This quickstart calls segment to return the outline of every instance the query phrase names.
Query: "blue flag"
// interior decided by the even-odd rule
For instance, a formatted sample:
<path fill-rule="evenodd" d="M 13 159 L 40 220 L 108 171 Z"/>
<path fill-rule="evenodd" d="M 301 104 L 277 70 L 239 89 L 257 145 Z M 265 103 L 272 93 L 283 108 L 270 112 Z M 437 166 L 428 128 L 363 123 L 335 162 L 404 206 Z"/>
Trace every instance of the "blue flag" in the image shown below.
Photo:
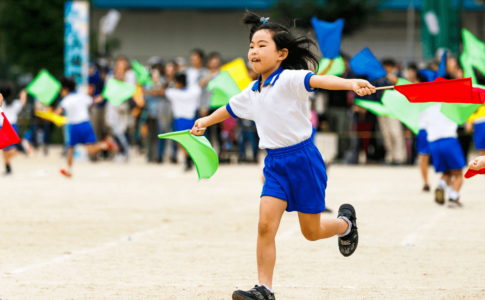
<path fill-rule="evenodd" d="M 368 81 L 374 81 L 379 79 L 387 75 L 386 71 L 382 65 L 372 53 L 368 48 L 364 48 L 364 49 L 352 58 L 349 63 L 352 70 L 355 74 L 360 75 L 364 75 L 368 77 Z"/>
<path fill-rule="evenodd" d="M 343 26 L 344 28 L 344 19 L 339 19 L 332 23 L 322 21 L 315 17 L 310 20 L 314 29 L 323 57 L 329 59 L 334 59 L 340 55 L 340 48 Z"/>
<path fill-rule="evenodd" d="M 436 72 L 432 70 L 428 69 L 424 69 L 419 71 L 419 74 L 427 78 L 428 82 L 432 82 L 433 81 L 437 78 L 446 76 L 446 62 L 447 52 L 445 51 L 442 56 L 438 71 Z"/>

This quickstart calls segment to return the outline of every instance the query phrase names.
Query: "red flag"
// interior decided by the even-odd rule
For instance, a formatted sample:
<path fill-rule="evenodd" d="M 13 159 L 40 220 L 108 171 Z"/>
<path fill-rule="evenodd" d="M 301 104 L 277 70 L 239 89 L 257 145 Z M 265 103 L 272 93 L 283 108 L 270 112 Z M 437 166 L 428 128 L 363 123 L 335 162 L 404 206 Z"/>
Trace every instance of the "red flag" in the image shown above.
<path fill-rule="evenodd" d="M 426 103 L 430 102 L 445 103 L 457 103 L 478 104 L 482 104 L 479 93 L 474 93 L 473 91 L 471 78 L 448 80 L 441 78 L 437 78 L 434 82 L 429 82 L 395 86 L 394 88 L 406 97 L 411 103 Z"/>
<path fill-rule="evenodd" d="M 19 143 L 21 141 L 18 135 L 5 116 L 3 112 L 1 114 L 3 118 L 3 125 L 0 129 L 0 149 L 2 149 L 11 145 Z"/>
<path fill-rule="evenodd" d="M 484 175 L 485 173 L 485 168 L 478 170 L 468 169 L 464 177 L 468 179 L 475 176 L 476 175 Z"/>
<path fill-rule="evenodd" d="M 481 104 L 485 104 L 485 89 L 479 88 L 473 88 L 474 97 L 479 97 L 481 102 Z M 475 95 L 476 94 L 478 95 Z"/>

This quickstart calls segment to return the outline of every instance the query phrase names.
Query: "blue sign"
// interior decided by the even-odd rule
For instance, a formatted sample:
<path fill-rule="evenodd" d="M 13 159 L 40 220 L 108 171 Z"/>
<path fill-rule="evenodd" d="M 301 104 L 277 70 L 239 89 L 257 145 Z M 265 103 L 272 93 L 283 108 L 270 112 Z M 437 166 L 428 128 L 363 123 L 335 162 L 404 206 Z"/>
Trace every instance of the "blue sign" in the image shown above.
<path fill-rule="evenodd" d="M 64 37 L 65 45 L 65 76 L 73 78 L 76 82 L 78 91 L 87 92 L 89 69 L 89 1 L 70 1 L 65 3 L 65 39 Z"/>

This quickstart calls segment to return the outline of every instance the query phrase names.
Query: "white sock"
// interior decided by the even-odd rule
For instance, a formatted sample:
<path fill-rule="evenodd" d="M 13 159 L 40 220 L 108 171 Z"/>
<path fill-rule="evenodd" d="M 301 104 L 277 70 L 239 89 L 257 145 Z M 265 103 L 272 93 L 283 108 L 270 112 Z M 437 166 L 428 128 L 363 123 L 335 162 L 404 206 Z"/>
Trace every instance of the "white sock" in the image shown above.
<path fill-rule="evenodd" d="M 274 290 L 269 288 L 264 284 L 259 284 L 259 286 L 264 286 L 269 292 L 274 293 Z"/>
<path fill-rule="evenodd" d="M 459 199 L 459 192 L 457 191 L 451 190 L 448 194 L 450 199 L 452 200 L 456 200 L 455 201 Z"/>
<path fill-rule="evenodd" d="M 445 189 L 446 194 L 449 196 L 452 194 L 453 190 L 454 189 L 450 186 L 447 186 Z"/>
<path fill-rule="evenodd" d="M 340 216 L 339 218 L 338 216 L 338 219 L 342 219 L 346 221 L 348 224 L 348 228 L 345 233 L 336 235 L 339 237 L 343 237 L 349 234 L 352 228 L 352 224 L 348 218 L 344 216 Z"/>
<path fill-rule="evenodd" d="M 438 185 L 445 189 L 449 186 L 448 185 L 446 181 L 442 179 L 441 178 L 438 182 Z"/>

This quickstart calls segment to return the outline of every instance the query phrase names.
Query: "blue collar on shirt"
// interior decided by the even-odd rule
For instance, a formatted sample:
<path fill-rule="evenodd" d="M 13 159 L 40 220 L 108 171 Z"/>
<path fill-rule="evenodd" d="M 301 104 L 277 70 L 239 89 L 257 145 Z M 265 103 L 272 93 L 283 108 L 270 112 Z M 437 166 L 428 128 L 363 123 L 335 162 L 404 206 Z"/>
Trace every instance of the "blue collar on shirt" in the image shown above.
<path fill-rule="evenodd" d="M 275 83 L 278 79 L 280 75 L 284 70 L 281 66 L 277 69 L 277 70 L 272 73 L 265 81 L 263 85 L 263 87 L 265 87 L 270 84 L 274 85 Z M 252 91 L 259 91 L 259 87 L 262 76 L 260 74 L 258 78 L 258 79 L 254 84 L 252 87 Z"/>

